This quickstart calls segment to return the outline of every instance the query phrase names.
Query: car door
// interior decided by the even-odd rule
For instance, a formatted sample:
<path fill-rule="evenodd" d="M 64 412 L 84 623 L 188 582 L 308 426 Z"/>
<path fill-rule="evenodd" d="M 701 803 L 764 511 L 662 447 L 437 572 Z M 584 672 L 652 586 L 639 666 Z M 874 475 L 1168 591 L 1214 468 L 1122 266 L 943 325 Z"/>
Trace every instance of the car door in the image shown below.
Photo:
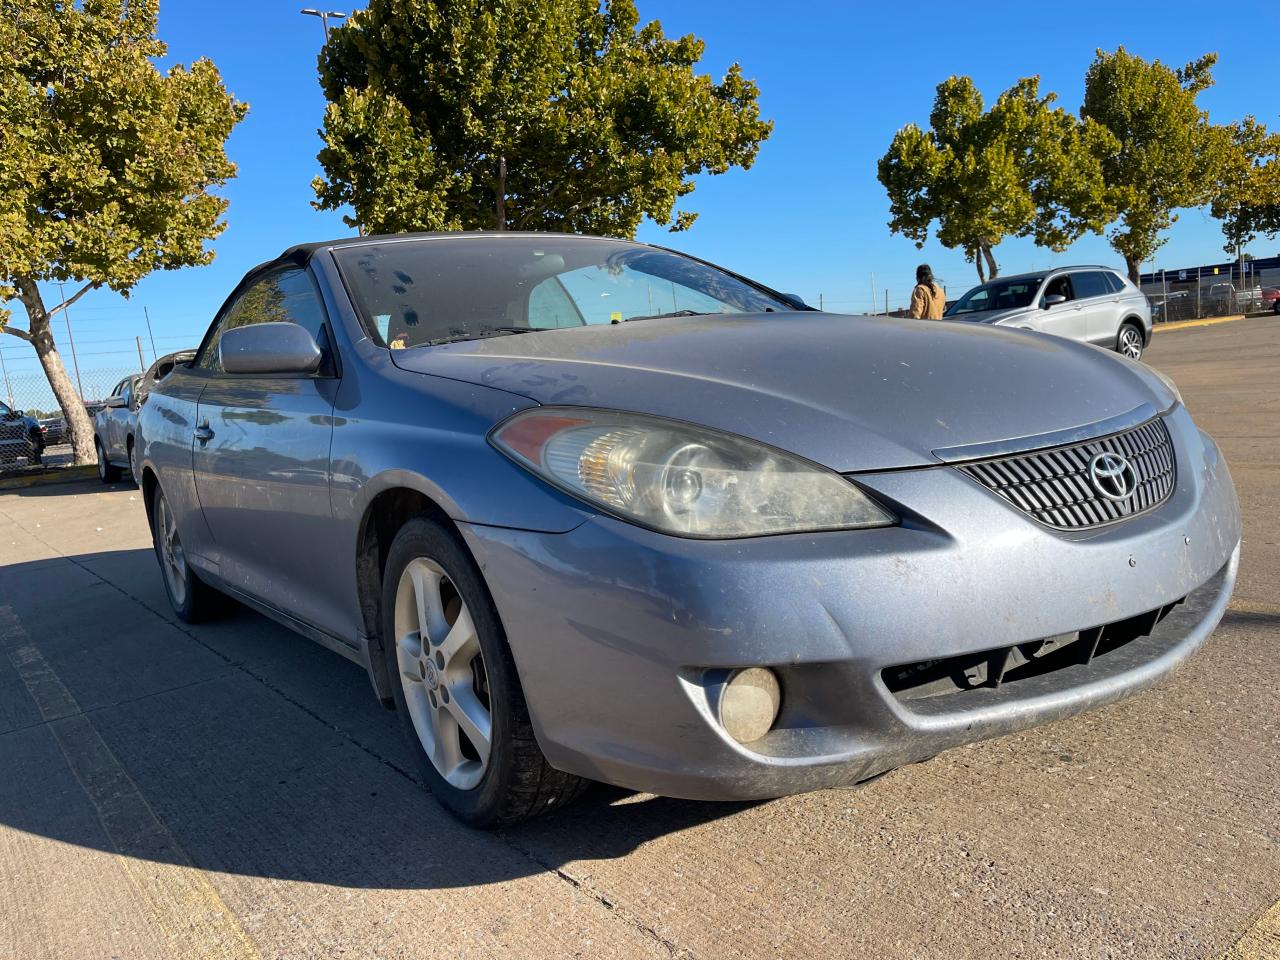
<path fill-rule="evenodd" d="M 332 556 L 336 535 L 329 490 L 333 403 L 339 382 L 323 305 L 312 279 L 304 268 L 277 268 L 251 280 L 228 307 L 202 347 L 194 365 L 207 380 L 198 402 L 193 459 L 196 493 L 211 536 L 210 554 L 225 584 L 315 627 L 345 623 L 343 579 L 337 574 L 346 559 Z M 224 373 L 218 352 L 218 341 L 226 329 L 271 321 L 295 322 L 309 329 L 328 356 L 316 375 L 292 376 Z"/>
<path fill-rule="evenodd" d="M 133 415 L 132 407 L 134 386 L 136 381 L 135 377 L 128 377 L 121 383 L 118 396 L 120 405 L 109 410 L 110 420 L 110 459 L 116 462 L 128 462 L 128 436 L 130 432 Z"/>
<path fill-rule="evenodd" d="M 1050 278 L 1041 293 L 1039 303 L 1041 307 L 1035 326 L 1040 331 L 1076 340 L 1087 340 L 1087 319 L 1083 312 L 1082 304 L 1076 301 L 1072 281 L 1072 274 L 1060 274 Z M 1046 298 L 1055 294 L 1066 298 L 1064 302 L 1046 305 Z"/>
<path fill-rule="evenodd" d="M 99 422 L 98 437 L 102 444 L 104 453 L 109 461 L 117 461 L 121 458 L 117 450 L 117 424 L 119 408 L 128 379 L 126 378 L 114 385 L 109 395 L 104 399 L 102 408 L 96 416 Z"/>
<path fill-rule="evenodd" d="M 1084 321 L 1084 339 L 1094 343 L 1115 342 L 1120 320 L 1118 299 L 1102 270 L 1073 272 L 1070 276 L 1075 300 L 1080 306 Z"/>

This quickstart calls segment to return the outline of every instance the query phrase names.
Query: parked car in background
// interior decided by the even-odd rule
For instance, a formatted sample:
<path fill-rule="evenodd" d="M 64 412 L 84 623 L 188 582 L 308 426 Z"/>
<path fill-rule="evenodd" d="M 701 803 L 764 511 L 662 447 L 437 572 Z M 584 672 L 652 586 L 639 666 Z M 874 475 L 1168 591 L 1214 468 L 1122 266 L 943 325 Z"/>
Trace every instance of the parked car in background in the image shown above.
<path fill-rule="evenodd" d="M 1264 309 L 1270 309 L 1274 312 L 1280 314 L 1280 288 L 1274 287 L 1262 287 L 1261 292 L 1262 304 Z"/>
<path fill-rule="evenodd" d="M 13 463 L 22 458 L 33 464 L 41 463 L 45 444 L 42 430 L 39 423 L 35 418 L 28 416 L 21 410 L 16 410 L 0 401 L 0 462 Z"/>
<path fill-rule="evenodd" d="M 134 455 L 138 414 L 151 390 L 178 366 L 190 362 L 195 354 L 195 350 L 187 349 L 160 357 L 141 375 L 132 375 L 121 380 L 94 416 L 95 443 L 99 477 L 104 483 L 116 482 L 124 469 L 128 469 L 133 479 L 137 478 Z"/>
<path fill-rule="evenodd" d="M 136 410 L 133 405 L 135 389 L 143 375 L 133 374 L 119 381 L 93 417 L 94 439 L 99 479 L 105 483 L 118 481 L 123 468 L 131 470 L 136 420 Z"/>
<path fill-rule="evenodd" d="M 998 278 L 969 290 L 945 312 L 944 319 L 1035 330 L 1110 348 L 1135 360 L 1140 359 L 1150 339 L 1152 324 L 1151 307 L 1145 295 L 1117 270 L 1099 266 L 1075 266 Z"/>
<path fill-rule="evenodd" d="M 138 419 L 138 465 L 162 583 L 178 618 L 197 620 L 219 590 L 365 666 L 377 696 L 397 709 L 427 786 L 459 818 L 484 826 L 524 819 L 573 799 L 586 777 L 664 795 L 703 799 L 759 798 L 854 783 L 955 746 L 1065 717 L 1149 687 L 1192 655 L 1221 619 L 1236 576 L 1241 526 L 1231 477 L 1215 443 L 1196 427 L 1171 381 L 1153 369 L 1071 341 L 985 325 L 826 315 L 708 263 L 646 244 L 566 235 L 491 233 L 370 237 L 298 246 L 247 273 L 214 319 L 195 358 L 154 387 Z"/>
<path fill-rule="evenodd" d="M 53 416 L 39 419 L 39 424 L 44 437 L 44 449 L 69 443 L 70 439 L 66 424 L 65 418 L 61 416 Z"/>
<path fill-rule="evenodd" d="M 154 386 L 170 374 L 176 366 L 188 364 L 195 358 L 196 351 L 193 347 L 165 355 L 155 360 L 145 373 L 139 382 L 135 392 L 134 405 L 135 411 L 140 410 Z"/>
<path fill-rule="evenodd" d="M 1240 288 L 1231 282 L 1224 281 L 1211 284 L 1202 298 L 1202 306 L 1206 313 L 1226 314 L 1238 312 L 1245 313 L 1253 313 L 1266 308 L 1264 290 L 1257 286 Z"/>

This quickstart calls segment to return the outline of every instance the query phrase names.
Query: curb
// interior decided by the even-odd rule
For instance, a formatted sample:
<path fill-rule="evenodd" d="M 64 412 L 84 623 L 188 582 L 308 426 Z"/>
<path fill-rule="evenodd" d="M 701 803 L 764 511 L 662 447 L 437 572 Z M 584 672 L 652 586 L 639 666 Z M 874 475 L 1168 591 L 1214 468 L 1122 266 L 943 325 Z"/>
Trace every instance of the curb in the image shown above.
<path fill-rule="evenodd" d="M 1171 322 L 1153 325 L 1153 333 L 1168 330 L 1174 330 L 1205 326 L 1221 324 L 1246 319 L 1245 315 L 1231 315 L 1227 316 L 1215 317 L 1195 320 Z"/>
<path fill-rule="evenodd" d="M 51 485 L 73 482 L 97 477 L 97 465 L 79 465 L 77 466 L 61 467 L 37 473 L 7 477 L 0 476 L 0 490 L 19 489 L 42 485 Z"/>

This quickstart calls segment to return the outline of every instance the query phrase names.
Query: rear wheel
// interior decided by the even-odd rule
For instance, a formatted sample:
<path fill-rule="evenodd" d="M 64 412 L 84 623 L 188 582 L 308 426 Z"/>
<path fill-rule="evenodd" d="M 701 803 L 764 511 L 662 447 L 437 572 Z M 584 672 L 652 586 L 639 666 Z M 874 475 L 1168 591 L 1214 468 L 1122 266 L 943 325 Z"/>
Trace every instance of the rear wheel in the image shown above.
<path fill-rule="evenodd" d="M 160 567 L 167 595 L 174 613 L 184 622 L 194 623 L 207 618 L 218 607 L 219 595 L 198 578 L 188 564 L 175 518 L 161 489 L 157 485 L 153 498 L 152 522 L 153 544 Z"/>
<path fill-rule="evenodd" d="M 1117 336 L 1116 351 L 1134 360 L 1140 360 L 1142 356 L 1144 347 L 1144 339 L 1141 329 L 1133 323 L 1127 322 L 1121 326 Z"/>
<path fill-rule="evenodd" d="M 141 481 L 136 456 L 135 446 L 132 438 L 128 438 L 127 447 L 128 457 L 129 463 L 130 477 L 135 486 L 141 487 Z"/>
<path fill-rule="evenodd" d="M 570 801 L 580 793 L 586 781 L 551 768 L 536 743 L 519 679 L 498 615 L 479 572 L 453 530 L 432 519 L 421 516 L 406 523 L 391 544 L 384 575 L 382 631 L 389 647 L 387 661 L 396 707 L 429 789 L 456 817 L 473 826 L 487 827 L 516 822 Z"/>
<path fill-rule="evenodd" d="M 121 472 L 119 468 L 112 465 L 108 459 L 101 440 L 95 437 L 95 446 L 97 461 L 97 470 L 100 481 L 105 484 L 116 482 L 120 479 Z"/>

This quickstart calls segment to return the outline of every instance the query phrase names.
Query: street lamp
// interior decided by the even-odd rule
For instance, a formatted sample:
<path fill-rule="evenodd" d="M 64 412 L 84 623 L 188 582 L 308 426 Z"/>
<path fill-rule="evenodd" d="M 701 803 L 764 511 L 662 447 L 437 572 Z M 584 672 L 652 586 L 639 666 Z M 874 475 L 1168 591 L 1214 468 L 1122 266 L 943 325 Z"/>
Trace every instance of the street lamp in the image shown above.
<path fill-rule="evenodd" d="M 309 15 L 317 17 L 321 20 L 324 31 L 326 44 L 329 39 L 329 19 L 341 20 L 346 18 L 347 14 L 335 11 L 325 11 L 308 8 L 304 8 L 300 12 L 305 15 Z"/>

